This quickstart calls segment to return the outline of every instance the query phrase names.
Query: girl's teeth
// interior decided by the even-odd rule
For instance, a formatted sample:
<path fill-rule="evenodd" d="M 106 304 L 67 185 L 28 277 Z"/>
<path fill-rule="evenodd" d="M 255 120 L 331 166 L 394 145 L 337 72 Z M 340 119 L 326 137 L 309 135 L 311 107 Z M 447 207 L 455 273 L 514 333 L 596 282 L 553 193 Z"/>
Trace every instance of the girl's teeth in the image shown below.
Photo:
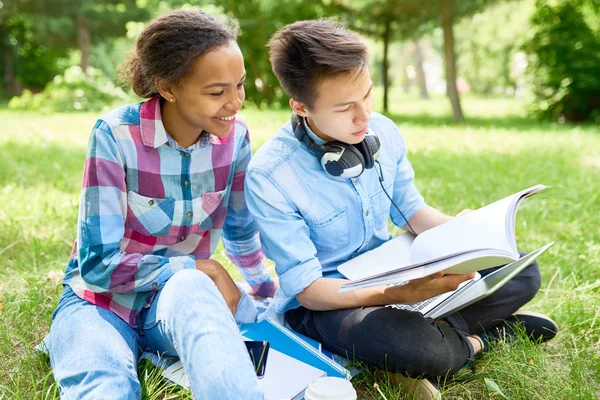
<path fill-rule="evenodd" d="M 229 121 L 234 119 L 234 116 L 231 116 L 227 117 L 217 117 L 222 120 Z"/>

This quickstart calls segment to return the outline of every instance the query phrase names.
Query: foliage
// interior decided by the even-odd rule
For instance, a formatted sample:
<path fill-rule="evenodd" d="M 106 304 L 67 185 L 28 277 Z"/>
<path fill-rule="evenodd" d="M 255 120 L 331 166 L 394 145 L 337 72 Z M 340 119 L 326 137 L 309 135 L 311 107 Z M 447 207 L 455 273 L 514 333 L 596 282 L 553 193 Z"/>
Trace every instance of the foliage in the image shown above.
<path fill-rule="evenodd" d="M 522 71 L 515 71 L 515 58 L 520 49 L 524 37 L 529 29 L 527 22 L 533 11 L 533 0 L 526 1 L 508 2 L 495 5 L 480 13 L 476 14 L 471 18 L 463 20 L 455 26 L 455 30 L 458 60 L 458 69 L 475 93 L 489 94 L 503 91 L 507 88 L 516 88 L 519 82 Z"/>
<path fill-rule="evenodd" d="M 593 120 L 600 124 L 600 76 L 598 72 L 600 64 L 600 27 L 597 23 L 600 16 L 600 5 L 592 1 L 566 0 L 550 2 L 537 0 L 536 9 L 531 21 L 536 33 L 524 47 L 531 55 L 530 72 L 537 101 L 534 110 L 538 115 L 556 120 L 576 121 Z"/>
<path fill-rule="evenodd" d="M 248 76 L 252 78 L 246 80 L 246 99 L 259 107 L 266 105 L 285 106 L 289 100 L 280 88 L 279 84 L 271 69 L 266 44 L 272 35 L 279 29 L 285 25 L 299 20 L 314 19 L 335 15 L 339 9 L 335 2 L 324 0 L 305 0 L 300 8 L 297 0 L 244 0 L 213 0 L 214 4 L 222 8 L 227 15 L 237 19 L 240 25 L 240 35 L 237 41 L 243 50 Z"/>
<path fill-rule="evenodd" d="M 130 101 L 131 99 L 122 89 L 118 87 L 105 75 L 99 70 L 90 67 L 85 74 L 78 65 L 67 69 L 63 75 L 57 75 L 46 87 L 41 93 L 34 94 L 26 89 L 20 97 L 13 97 L 9 103 L 9 109 L 18 110 L 40 111 L 45 113 L 54 112 L 87 111 L 108 109 L 113 105 Z"/>
<path fill-rule="evenodd" d="M 60 73 L 58 61 L 64 55 L 64 51 L 57 50 L 40 44 L 32 34 L 31 27 L 36 21 L 32 18 L 20 15 L 9 19 L 6 24 L 8 35 L 7 39 L 9 48 L 13 55 L 14 62 L 13 66 L 15 75 L 18 81 L 22 86 L 34 89 L 42 89 L 47 81 L 51 80 L 56 74 Z M 4 62 L 0 66 L 0 72 L 4 72 Z"/>

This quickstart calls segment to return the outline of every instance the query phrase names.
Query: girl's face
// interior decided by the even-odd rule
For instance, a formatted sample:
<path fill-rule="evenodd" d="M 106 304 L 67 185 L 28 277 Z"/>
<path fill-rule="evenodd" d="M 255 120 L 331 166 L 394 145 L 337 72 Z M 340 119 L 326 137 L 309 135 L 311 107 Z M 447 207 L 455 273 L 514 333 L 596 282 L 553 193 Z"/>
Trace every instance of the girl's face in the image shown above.
<path fill-rule="evenodd" d="M 170 88 L 175 102 L 167 102 L 166 107 L 174 107 L 179 121 L 192 131 L 198 134 L 205 131 L 219 137 L 227 136 L 235 122 L 235 115 L 240 109 L 245 96 L 244 85 L 246 74 L 243 57 L 237 44 L 233 40 L 228 45 L 216 48 L 204 54 L 195 61 L 191 75 Z"/>

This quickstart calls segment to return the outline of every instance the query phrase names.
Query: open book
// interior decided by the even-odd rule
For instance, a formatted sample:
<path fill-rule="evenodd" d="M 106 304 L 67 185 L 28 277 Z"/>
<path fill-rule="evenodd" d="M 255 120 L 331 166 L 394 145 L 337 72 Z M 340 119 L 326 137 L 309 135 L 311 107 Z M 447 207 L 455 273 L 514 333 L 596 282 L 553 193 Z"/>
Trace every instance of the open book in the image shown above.
<path fill-rule="evenodd" d="M 449 273 L 468 273 L 510 263 L 520 258 L 515 237 L 515 224 L 518 207 L 524 199 L 547 188 L 543 185 L 536 185 L 431 229 L 415 237 L 408 233 L 399 236 L 376 248 L 338 266 L 338 271 L 351 281 L 341 287 L 340 292 L 382 285 L 397 284 L 429 275 L 443 270 Z"/>

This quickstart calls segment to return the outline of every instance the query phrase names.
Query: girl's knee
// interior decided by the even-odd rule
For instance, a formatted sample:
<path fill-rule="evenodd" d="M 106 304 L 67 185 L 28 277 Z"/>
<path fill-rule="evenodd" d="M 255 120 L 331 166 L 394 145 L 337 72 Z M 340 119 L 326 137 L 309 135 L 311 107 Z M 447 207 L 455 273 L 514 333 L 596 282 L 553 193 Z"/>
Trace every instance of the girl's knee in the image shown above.
<path fill-rule="evenodd" d="M 218 290 L 215 284 L 211 278 L 203 272 L 193 269 L 185 269 L 177 272 L 168 280 L 161 292 L 164 293 L 168 293 L 170 297 L 180 297 L 188 298 L 192 297 L 194 293 L 201 294 L 217 294 Z"/>
<path fill-rule="evenodd" d="M 191 269 L 189 269 L 179 271 L 168 280 L 164 287 L 159 293 L 158 299 L 159 303 L 159 313 L 163 317 L 173 314 L 182 315 L 195 314 L 205 312 L 211 312 L 215 310 L 228 310 L 223 297 L 212 280 L 204 273 L 200 271 Z"/>

